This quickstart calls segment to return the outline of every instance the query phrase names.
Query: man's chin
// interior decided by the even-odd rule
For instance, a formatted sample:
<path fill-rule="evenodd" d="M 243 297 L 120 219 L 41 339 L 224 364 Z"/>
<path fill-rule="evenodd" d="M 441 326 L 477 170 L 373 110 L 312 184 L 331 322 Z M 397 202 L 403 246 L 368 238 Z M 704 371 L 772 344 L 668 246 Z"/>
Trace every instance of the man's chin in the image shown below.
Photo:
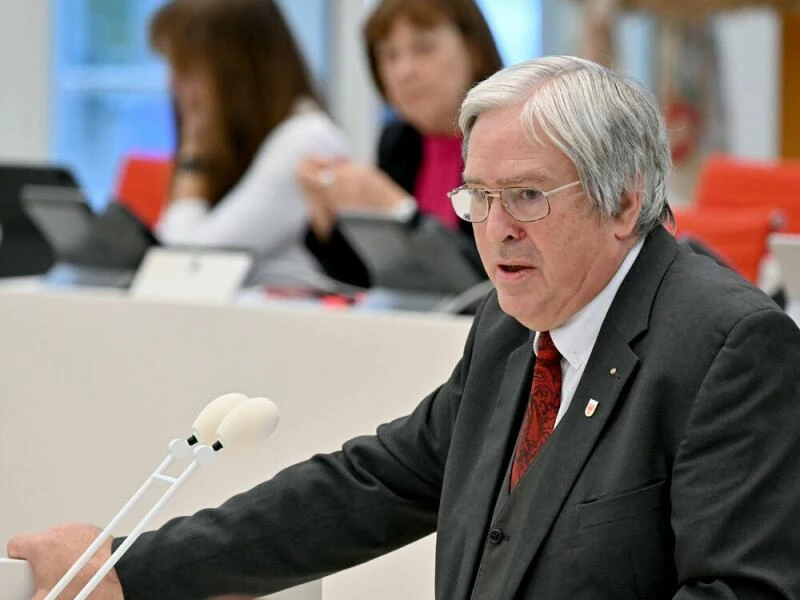
<path fill-rule="evenodd" d="M 531 321 L 532 317 L 531 305 L 532 305 L 531 299 L 526 295 L 509 294 L 502 291 L 502 289 L 498 288 L 498 299 L 500 307 L 504 312 L 524 325 L 528 326 L 527 323 Z"/>

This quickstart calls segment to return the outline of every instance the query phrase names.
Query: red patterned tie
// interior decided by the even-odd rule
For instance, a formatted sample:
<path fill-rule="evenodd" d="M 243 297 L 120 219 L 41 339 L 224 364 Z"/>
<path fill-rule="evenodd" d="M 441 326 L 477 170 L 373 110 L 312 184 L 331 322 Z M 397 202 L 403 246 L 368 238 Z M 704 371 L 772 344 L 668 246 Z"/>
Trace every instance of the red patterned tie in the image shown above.
<path fill-rule="evenodd" d="M 521 428 L 511 470 L 510 489 L 515 487 L 535 457 L 541 447 L 553 431 L 561 400 L 562 377 L 561 364 L 561 356 L 554 344 L 548 331 L 539 332 L 531 393 Z"/>

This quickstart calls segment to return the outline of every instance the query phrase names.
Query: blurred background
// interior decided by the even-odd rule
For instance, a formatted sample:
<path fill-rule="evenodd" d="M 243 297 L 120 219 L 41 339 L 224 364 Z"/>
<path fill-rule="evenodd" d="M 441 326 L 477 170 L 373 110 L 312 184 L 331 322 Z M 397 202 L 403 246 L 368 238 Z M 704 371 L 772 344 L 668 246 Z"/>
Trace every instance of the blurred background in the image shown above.
<path fill-rule="evenodd" d="M 629 73 L 659 94 L 674 133 L 676 175 L 671 200 L 675 206 L 692 202 L 698 166 L 709 153 L 720 151 L 745 159 L 770 160 L 800 156 L 800 16 L 764 5 L 724 11 L 726 2 L 629 2 L 561 0 L 480 0 L 480 4 L 492 28 L 506 64 L 547 53 L 585 54 Z M 147 49 L 147 21 L 163 0 L 0 0 L 0 161 L 56 161 L 72 168 L 95 209 L 102 208 L 112 194 L 123 157 L 131 153 L 167 156 L 175 146 L 165 65 Z M 279 3 L 300 42 L 331 112 L 348 136 L 357 158 L 372 159 L 376 137 L 386 114 L 368 78 L 360 34 L 361 21 L 371 5 L 370 0 L 283 0 Z M 692 7 L 714 5 L 701 13 Z M 665 14 L 659 4 L 671 7 Z"/>

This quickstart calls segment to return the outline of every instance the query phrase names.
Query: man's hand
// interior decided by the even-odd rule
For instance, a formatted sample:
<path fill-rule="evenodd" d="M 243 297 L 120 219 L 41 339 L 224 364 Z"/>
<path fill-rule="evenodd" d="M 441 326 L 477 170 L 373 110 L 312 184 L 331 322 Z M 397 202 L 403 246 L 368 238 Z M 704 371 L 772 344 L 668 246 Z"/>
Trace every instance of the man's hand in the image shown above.
<path fill-rule="evenodd" d="M 8 542 L 7 553 L 9 557 L 27 560 L 34 572 L 36 590 L 34 600 L 41 600 L 57 583 L 64 574 L 94 540 L 101 530 L 93 525 L 72 524 L 55 527 L 38 534 L 17 535 Z M 111 542 L 109 539 L 97 552 L 59 597 L 59 599 L 74 598 L 111 554 Z M 91 600 L 123 600 L 123 591 L 113 568 L 91 595 Z"/>

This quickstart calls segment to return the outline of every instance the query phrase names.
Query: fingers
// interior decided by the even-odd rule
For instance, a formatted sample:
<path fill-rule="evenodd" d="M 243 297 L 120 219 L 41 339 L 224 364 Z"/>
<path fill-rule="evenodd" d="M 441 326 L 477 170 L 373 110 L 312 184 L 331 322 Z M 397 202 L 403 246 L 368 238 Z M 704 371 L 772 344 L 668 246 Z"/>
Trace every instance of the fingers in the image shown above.
<path fill-rule="evenodd" d="M 311 157 L 307 157 L 300 162 L 297 168 L 297 175 L 302 185 L 307 185 L 313 188 L 317 180 L 319 172 L 324 168 L 318 161 Z"/>
<path fill-rule="evenodd" d="M 6 553 L 9 558 L 28 560 L 32 551 L 33 539 L 36 536 L 29 534 L 22 534 L 13 537 L 8 541 Z"/>
<path fill-rule="evenodd" d="M 340 169 L 339 165 L 346 164 L 340 161 L 316 156 L 309 156 L 300 162 L 297 171 L 297 175 L 302 188 L 312 201 L 330 203 L 330 192 L 337 180 L 336 172 Z"/>
<path fill-rule="evenodd" d="M 314 155 L 310 155 L 303 159 L 298 166 L 297 171 L 298 180 L 305 197 L 308 207 L 308 223 L 315 236 L 323 243 L 331 237 L 335 220 L 332 207 L 333 187 L 335 177 L 332 173 L 333 163 L 332 159 Z"/>
<path fill-rule="evenodd" d="M 330 188 L 336 183 L 336 177 L 334 169 L 330 168 L 326 168 L 319 171 L 317 175 L 317 181 L 320 186 L 325 189 Z"/>
<path fill-rule="evenodd" d="M 33 570 L 36 588 L 35 600 L 43 598 L 53 588 L 72 565 L 76 562 L 83 552 L 95 539 L 101 530 L 95 526 L 80 524 L 68 524 L 51 528 L 43 532 L 31 535 L 17 535 L 7 543 L 8 556 L 27 560 Z M 111 556 L 111 541 L 107 540 L 71 583 L 63 592 L 64 597 L 74 597 L 83 587 L 100 567 Z M 122 591 L 114 569 L 103 579 L 92 597 L 110 600 L 123 600 Z"/>
<path fill-rule="evenodd" d="M 316 154 L 313 153 L 306 156 L 300 161 L 299 166 L 304 169 L 316 171 L 330 167 L 347 161 L 346 157 L 338 156 L 331 156 Z"/>
<path fill-rule="evenodd" d="M 349 162 L 345 164 L 337 165 L 334 171 L 337 193 L 333 199 L 334 206 L 338 209 L 351 208 L 364 208 L 384 210 L 389 210 L 398 202 L 403 200 L 407 195 L 405 191 L 383 172 L 369 164 Z"/>

